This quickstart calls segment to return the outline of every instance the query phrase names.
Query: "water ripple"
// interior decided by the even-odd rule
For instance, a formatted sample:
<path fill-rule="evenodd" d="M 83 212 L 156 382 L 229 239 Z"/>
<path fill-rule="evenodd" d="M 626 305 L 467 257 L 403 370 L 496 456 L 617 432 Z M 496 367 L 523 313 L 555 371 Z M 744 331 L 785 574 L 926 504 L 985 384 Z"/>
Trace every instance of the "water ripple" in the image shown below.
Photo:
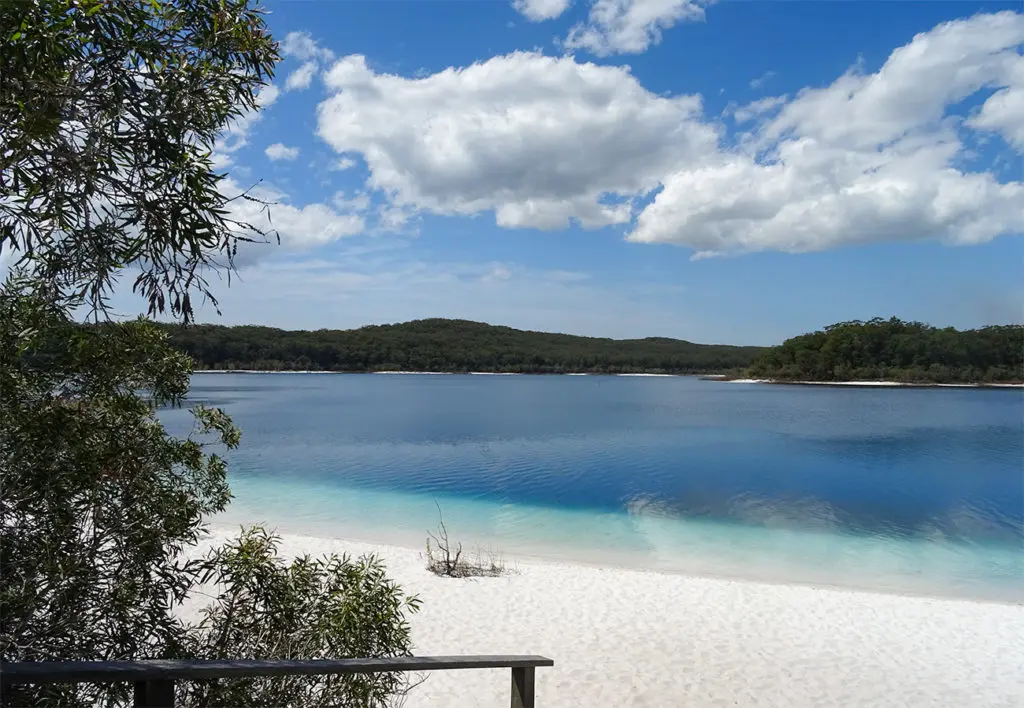
<path fill-rule="evenodd" d="M 256 515 L 275 510 L 295 522 L 333 525 L 337 534 L 343 516 L 381 532 L 428 528 L 436 514 L 432 499 L 441 499 L 471 533 L 503 545 L 546 548 L 545 553 L 624 555 L 650 567 L 787 569 L 796 574 L 827 567 L 830 577 L 864 576 L 873 566 L 881 575 L 968 584 L 989 579 L 1024 583 L 1024 487 L 1022 483 L 1024 398 L 1016 392 L 948 389 L 863 390 L 817 387 L 739 387 L 681 378 L 663 379 L 584 377 L 369 377 L 207 376 L 195 379 L 194 400 L 222 403 L 244 430 L 242 448 L 228 456 L 237 509 Z M 185 411 L 163 411 L 169 429 L 185 426 Z M 353 506 L 352 499 L 368 506 L 372 514 Z"/>

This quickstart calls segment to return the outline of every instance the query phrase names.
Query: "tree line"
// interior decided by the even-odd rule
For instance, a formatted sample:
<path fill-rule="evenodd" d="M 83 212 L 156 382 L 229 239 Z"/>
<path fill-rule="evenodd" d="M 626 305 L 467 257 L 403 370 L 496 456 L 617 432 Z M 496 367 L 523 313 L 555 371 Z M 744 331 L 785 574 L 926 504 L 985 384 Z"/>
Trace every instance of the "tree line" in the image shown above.
<path fill-rule="evenodd" d="M 762 353 L 748 369 L 752 377 L 786 380 L 835 381 L 868 380 L 892 380 L 911 383 L 975 383 L 1020 382 L 1024 377 L 1024 325 L 989 326 L 978 329 L 960 331 L 953 328 L 938 328 L 918 322 L 908 322 L 894 317 L 890 319 L 875 318 L 869 321 L 853 321 L 837 323 L 821 330 L 794 337 Z"/>
<path fill-rule="evenodd" d="M 268 327 L 164 324 L 173 345 L 192 357 L 198 370 L 300 370 L 366 372 L 394 370 L 451 372 L 560 373 L 667 373 L 678 374 L 738 371 L 750 365 L 765 348 L 699 344 L 667 338 L 618 340 L 526 331 L 462 320 L 428 319 L 399 324 L 371 326 L 350 330 L 287 331 Z"/>
<path fill-rule="evenodd" d="M 511 373 L 657 373 L 680 374 L 726 373 L 770 379 L 822 381 L 893 380 L 911 383 L 1008 382 L 1024 380 L 1024 327 L 1017 325 L 992 326 L 971 330 L 940 328 L 895 318 L 837 323 L 818 331 L 794 337 L 775 347 L 707 345 L 666 338 L 619 340 L 520 330 L 470 321 L 439 318 L 345 330 L 287 331 L 271 327 L 161 324 L 173 346 L 192 357 L 196 370 L 321 371 L 369 372 L 380 371 L 494 372 Z"/>

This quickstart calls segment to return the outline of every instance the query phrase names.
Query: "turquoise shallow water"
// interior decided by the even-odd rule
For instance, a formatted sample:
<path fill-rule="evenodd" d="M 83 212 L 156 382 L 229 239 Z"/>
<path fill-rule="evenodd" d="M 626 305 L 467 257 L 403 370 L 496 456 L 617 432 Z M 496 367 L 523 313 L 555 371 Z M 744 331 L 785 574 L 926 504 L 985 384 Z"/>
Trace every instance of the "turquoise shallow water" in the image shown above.
<path fill-rule="evenodd" d="M 194 378 L 193 401 L 223 406 L 244 429 L 242 449 L 231 455 L 231 480 L 236 499 L 220 523 L 265 521 L 286 531 L 420 546 L 436 523 L 438 504 L 454 537 L 513 556 L 529 556 L 668 571 L 1024 601 L 1024 396 L 1021 392 L 942 389 L 884 390 L 740 385 L 675 378 L 203 374 Z M 170 428 L 183 424 L 184 411 L 165 412 Z"/>

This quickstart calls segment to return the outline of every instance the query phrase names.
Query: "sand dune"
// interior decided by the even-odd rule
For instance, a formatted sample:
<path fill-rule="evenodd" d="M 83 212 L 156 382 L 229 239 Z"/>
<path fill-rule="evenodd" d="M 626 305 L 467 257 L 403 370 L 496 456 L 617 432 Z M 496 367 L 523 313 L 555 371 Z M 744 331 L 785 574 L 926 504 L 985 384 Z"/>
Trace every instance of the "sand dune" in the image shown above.
<path fill-rule="evenodd" d="M 438 579 L 425 570 L 417 550 L 286 535 L 280 547 L 285 554 L 334 552 L 377 553 L 386 561 L 391 575 L 425 602 L 413 621 L 415 654 L 541 654 L 555 659 L 555 668 L 537 670 L 537 706 L 689 706 L 782 706 L 799 708 L 964 706 L 1019 708 L 1024 692 L 1024 606 L 938 599 L 733 581 L 558 564 L 518 564 L 518 573 L 497 579 Z M 508 671 L 502 670 L 433 673 L 407 697 L 407 708 L 508 706 Z M 217 530 L 214 541 L 232 531 Z"/>

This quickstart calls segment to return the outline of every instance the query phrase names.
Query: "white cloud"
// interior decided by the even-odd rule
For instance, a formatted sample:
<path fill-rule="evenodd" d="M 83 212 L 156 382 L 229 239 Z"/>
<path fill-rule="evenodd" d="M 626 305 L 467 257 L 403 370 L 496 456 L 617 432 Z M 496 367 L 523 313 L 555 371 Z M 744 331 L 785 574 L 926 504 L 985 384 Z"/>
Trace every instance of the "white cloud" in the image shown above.
<path fill-rule="evenodd" d="M 748 122 L 753 119 L 758 118 L 784 105 L 787 100 L 788 96 L 777 96 L 763 98 L 733 109 L 732 114 L 738 124 Z"/>
<path fill-rule="evenodd" d="M 314 76 L 319 68 L 319 64 L 315 61 L 307 61 L 301 65 L 298 69 L 291 73 L 287 79 L 285 86 L 286 90 L 302 90 L 308 88 L 311 84 Z"/>
<path fill-rule="evenodd" d="M 276 143 L 267 147 L 264 152 L 268 159 L 273 161 L 286 160 L 290 161 L 296 159 L 300 152 L 299 148 L 286 146 L 281 143 Z"/>
<path fill-rule="evenodd" d="M 289 32 L 280 44 L 282 54 L 286 57 L 293 57 L 305 62 L 312 61 L 327 63 L 333 61 L 335 55 L 331 50 L 321 47 L 317 41 L 307 32 Z"/>
<path fill-rule="evenodd" d="M 224 206 L 227 218 L 244 225 L 237 230 L 259 230 L 267 235 L 266 242 L 261 242 L 255 233 L 250 233 L 253 242 L 238 242 L 234 257 L 234 264 L 241 268 L 251 267 L 276 254 L 302 252 L 331 243 L 343 238 L 363 233 L 366 229 L 365 219 L 358 211 L 361 203 L 358 199 L 334 204 L 334 208 L 321 202 L 298 206 L 292 203 L 289 196 L 269 186 L 261 185 L 246 188 L 229 176 L 220 183 L 219 190 L 226 200 Z M 9 244 L 0 245 L 0 282 L 5 278 L 10 265 L 20 258 L 20 252 L 12 251 Z M 213 249 L 207 253 L 218 262 L 222 261 L 220 249 Z"/>
<path fill-rule="evenodd" d="M 556 18 L 565 12 L 571 4 L 573 0 L 513 0 L 513 8 L 533 23 Z"/>
<path fill-rule="evenodd" d="M 414 79 L 372 71 L 362 56 L 344 57 L 324 77 L 331 95 L 318 108 L 318 134 L 345 159 L 360 153 L 370 173 L 366 187 L 379 191 L 378 228 L 399 227 L 420 211 L 462 216 L 493 212 L 500 227 L 562 229 L 574 221 L 588 228 L 630 223 L 629 240 L 687 246 L 701 256 L 771 250 L 802 252 L 884 240 L 940 239 L 950 243 L 977 243 L 1024 230 L 1024 183 L 999 181 L 994 161 L 987 170 L 969 161 L 966 141 L 974 130 L 996 131 L 1021 150 L 1024 113 L 1014 110 L 1022 89 L 1020 48 L 1024 40 L 1024 15 L 1010 12 L 945 23 L 897 48 L 875 74 L 855 67 L 826 87 L 801 90 L 796 96 L 769 97 L 731 110 L 738 124 L 751 126 L 731 133 L 702 114 L 700 96 L 657 96 L 640 85 L 626 67 L 598 65 L 533 53 L 516 53 Z M 993 94 L 968 117 L 962 116 L 964 101 L 986 90 Z"/>
<path fill-rule="evenodd" d="M 321 46 L 308 32 L 289 32 L 280 43 L 282 55 L 287 58 L 295 58 L 303 63 L 289 75 L 285 83 L 285 89 L 289 91 L 307 89 L 311 84 L 313 79 L 322 66 L 330 64 L 335 58 L 334 52 Z"/>
<path fill-rule="evenodd" d="M 506 281 L 511 279 L 513 275 L 512 271 L 508 266 L 501 264 L 494 264 L 489 271 L 480 276 L 481 283 L 482 282 Z"/>
<path fill-rule="evenodd" d="M 21 258 L 23 254 L 20 250 L 14 249 L 9 242 L 4 242 L 0 244 L 0 284 L 6 279 L 12 265 Z"/>
<path fill-rule="evenodd" d="M 378 228 L 385 232 L 401 232 L 410 230 L 407 228 L 415 216 L 412 210 L 408 207 L 383 204 L 378 207 L 377 218 Z"/>
<path fill-rule="evenodd" d="M 773 139 L 793 130 L 813 138 L 853 149 L 872 148 L 923 129 L 933 129 L 946 114 L 947 108 L 987 87 L 1005 85 L 1010 70 L 1019 60 L 1018 50 L 1024 39 L 1024 14 L 1006 12 L 940 24 L 929 32 L 919 34 L 908 44 L 894 50 L 879 72 L 867 75 L 852 70 L 824 89 L 805 89 L 784 110 L 767 135 Z"/>
<path fill-rule="evenodd" d="M 233 161 L 232 157 L 228 153 L 215 151 L 211 153 L 211 163 L 214 170 L 222 170 L 232 165 Z"/>
<path fill-rule="evenodd" d="M 716 129 L 699 122 L 700 99 L 692 96 L 664 97 L 647 92 L 625 68 L 582 64 L 570 57 L 554 58 L 535 53 L 513 53 L 460 69 L 450 69 L 419 79 L 375 73 L 361 56 L 344 57 L 326 74 L 325 83 L 335 93 L 319 106 L 319 135 L 339 153 L 361 153 L 370 170 L 369 186 L 385 191 L 395 205 L 453 215 L 468 215 L 493 210 L 500 226 L 564 229 L 572 218 L 589 228 L 628 222 L 632 215 L 629 201 L 609 204 L 606 194 L 635 197 L 656 189 L 662 176 L 678 164 L 696 161 L 715 150 Z"/>
<path fill-rule="evenodd" d="M 692 247 L 699 256 L 767 250 L 801 252 L 876 241 L 933 238 L 956 244 L 980 243 L 1004 234 L 1024 232 L 1024 183 L 1001 183 L 987 172 L 965 172 L 953 165 L 965 149 L 960 137 L 961 121 L 949 114 L 949 108 L 983 89 L 1009 87 L 1010 95 L 1012 70 L 1020 62 L 1019 48 L 1024 40 L 1024 15 L 1009 12 L 944 23 L 893 52 L 878 73 L 864 75 L 852 70 L 824 89 L 805 89 L 746 139 L 751 151 L 723 152 L 714 161 L 682 166 L 664 178 L 664 190 L 641 213 L 629 239 L 641 242 L 668 242 Z M 972 122 L 1000 130 L 1013 142 L 1022 117 L 1004 114 L 998 101 L 987 116 L 984 108 Z"/>
<path fill-rule="evenodd" d="M 244 192 L 254 199 L 234 198 L 229 204 L 228 209 L 232 218 L 266 232 L 274 232 L 281 237 L 281 249 L 289 251 L 300 251 L 330 243 L 344 237 L 355 235 L 365 230 L 365 222 L 362 216 L 337 210 L 323 203 L 315 203 L 299 206 L 290 204 L 289 196 L 263 184 Z M 237 259 L 240 264 L 252 263 L 278 250 L 275 240 L 273 245 L 253 244 L 240 244 Z M 222 193 L 230 198 L 243 193 L 243 188 L 229 177 L 222 185 Z"/>
<path fill-rule="evenodd" d="M 764 87 L 770 80 L 776 76 L 776 72 L 769 70 L 760 76 L 750 81 L 749 85 L 751 89 L 758 90 Z"/>
<path fill-rule="evenodd" d="M 215 168 L 222 169 L 232 164 L 231 154 L 235 152 L 248 144 L 248 136 L 253 126 L 262 116 L 262 112 L 277 101 L 281 91 L 275 84 L 268 84 L 261 89 L 256 100 L 257 106 L 255 110 L 251 110 L 246 112 L 231 123 L 215 143 L 212 155 L 212 160 Z"/>
<path fill-rule="evenodd" d="M 986 100 L 981 109 L 969 122 L 971 126 L 979 129 L 1000 132 L 1005 140 L 1019 150 L 1024 152 L 1024 56 L 1019 54 L 1011 59 L 1005 73 L 1005 87 L 996 92 Z"/>
<path fill-rule="evenodd" d="M 368 210 L 371 204 L 370 197 L 364 192 L 360 192 L 350 196 L 343 191 L 338 191 L 332 198 L 332 203 L 343 211 L 350 212 L 364 212 Z"/>
<path fill-rule="evenodd" d="M 587 21 L 573 27 L 564 41 L 564 46 L 569 49 L 583 49 L 600 56 L 618 53 L 642 53 L 652 46 L 660 43 L 663 31 L 672 27 L 679 22 L 704 20 L 704 6 L 708 3 L 704 0 L 595 0 L 590 10 Z"/>
<path fill-rule="evenodd" d="M 357 162 L 353 158 L 343 156 L 335 162 L 334 162 L 330 168 L 333 171 L 344 171 L 356 166 Z"/>

